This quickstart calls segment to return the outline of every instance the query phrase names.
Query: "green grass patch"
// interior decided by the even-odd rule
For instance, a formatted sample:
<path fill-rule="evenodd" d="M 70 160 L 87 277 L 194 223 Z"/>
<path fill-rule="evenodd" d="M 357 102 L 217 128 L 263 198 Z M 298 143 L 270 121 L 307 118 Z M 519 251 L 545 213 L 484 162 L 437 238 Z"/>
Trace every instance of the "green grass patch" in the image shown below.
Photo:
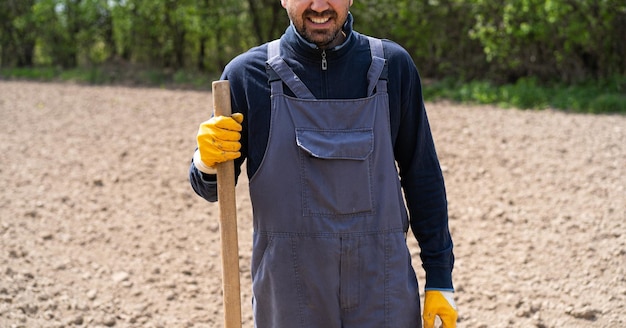
<path fill-rule="evenodd" d="M 39 67 L 35 68 L 6 68 L 0 69 L 0 78 L 17 79 L 23 79 L 41 81 L 50 81 L 55 79 L 62 72 L 60 69 L 51 67 Z"/>
<path fill-rule="evenodd" d="M 109 84 L 113 82 L 106 74 L 101 68 L 94 67 L 94 68 L 75 69 L 65 70 L 61 71 L 59 75 L 55 79 L 66 82 L 70 82 L 90 84 L 100 85 L 105 84 Z"/>
<path fill-rule="evenodd" d="M 210 90 L 212 81 L 218 79 L 220 75 L 188 70 L 164 70 L 135 67 L 131 65 L 116 66 L 112 65 L 105 65 L 101 66 L 68 69 L 64 69 L 49 67 L 19 68 L 6 68 L 0 69 L 0 79 L 17 79 L 48 82 L 52 81 L 61 82 L 68 82 L 93 85 L 117 85 L 191 89 L 202 90 Z"/>
<path fill-rule="evenodd" d="M 591 81 L 575 85 L 551 84 L 544 84 L 532 78 L 520 79 L 515 84 L 499 85 L 484 81 L 459 82 L 459 80 L 449 79 L 424 84 L 424 97 L 428 102 L 445 99 L 468 104 L 489 104 L 507 108 L 513 108 L 539 110 L 549 108 L 572 112 L 591 113 L 615 113 L 626 114 L 626 77 L 617 76 L 603 81 Z M 203 90 L 211 90 L 211 82 L 218 79 L 219 75 L 190 70 L 168 70 L 136 67 L 132 65 L 120 65 L 107 64 L 99 66 L 67 69 L 53 67 L 15 68 L 0 68 L 0 79 L 19 79 L 41 81 L 55 81 L 97 85 L 118 85 Z"/>
<path fill-rule="evenodd" d="M 604 81 L 598 81 L 582 83 L 577 85 L 564 85 L 558 84 L 544 85 L 533 79 L 521 79 L 515 84 L 499 86 L 485 81 L 475 81 L 463 83 L 451 79 L 425 84 L 424 89 L 424 96 L 427 101 L 433 101 L 447 99 L 462 103 L 479 104 L 493 104 L 506 108 L 533 109 L 543 109 L 550 108 L 573 112 L 592 113 L 626 113 L 626 77 L 617 77 Z"/>

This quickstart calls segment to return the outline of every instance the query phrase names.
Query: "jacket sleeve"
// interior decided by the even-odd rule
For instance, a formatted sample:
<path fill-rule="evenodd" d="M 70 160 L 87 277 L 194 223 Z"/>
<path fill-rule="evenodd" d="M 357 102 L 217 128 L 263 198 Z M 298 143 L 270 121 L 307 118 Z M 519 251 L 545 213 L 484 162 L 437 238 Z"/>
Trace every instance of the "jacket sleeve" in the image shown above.
<path fill-rule="evenodd" d="M 414 63 L 409 56 L 402 51 L 396 49 L 396 58 L 389 63 L 389 84 L 392 132 L 394 129 L 394 151 L 410 218 L 411 229 L 420 247 L 420 256 L 426 275 L 425 289 L 453 290 L 451 275 L 454 263 L 453 246 L 448 224 L 448 217 L 446 193 L 443 176 L 438 159 L 423 100 L 420 78 Z"/>
<path fill-rule="evenodd" d="M 452 239 L 449 231 L 446 192 L 443 177 L 435 150 L 426 114 L 422 108 L 417 129 L 418 138 L 414 158 L 406 165 L 402 175 L 402 183 L 409 211 L 411 229 L 420 246 L 420 257 L 426 273 L 426 282 L 425 289 L 453 290 L 451 273 L 453 268 L 454 260 Z"/>

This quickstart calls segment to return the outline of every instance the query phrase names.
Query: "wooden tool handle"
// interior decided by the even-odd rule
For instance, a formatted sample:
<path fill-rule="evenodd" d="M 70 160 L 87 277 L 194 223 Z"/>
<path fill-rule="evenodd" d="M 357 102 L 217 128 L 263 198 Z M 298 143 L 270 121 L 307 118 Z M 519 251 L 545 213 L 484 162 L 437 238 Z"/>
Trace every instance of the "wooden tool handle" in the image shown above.
<path fill-rule="evenodd" d="M 224 323 L 225 328 L 241 328 L 241 313 L 240 288 L 238 239 L 235 190 L 235 181 L 234 164 L 232 160 L 216 165 L 218 182 L 217 186 L 220 217 L 222 268 Z M 214 81 L 212 84 L 214 116 L 231 116 L 231 109 L 230 86 L 228 81 Z"/>

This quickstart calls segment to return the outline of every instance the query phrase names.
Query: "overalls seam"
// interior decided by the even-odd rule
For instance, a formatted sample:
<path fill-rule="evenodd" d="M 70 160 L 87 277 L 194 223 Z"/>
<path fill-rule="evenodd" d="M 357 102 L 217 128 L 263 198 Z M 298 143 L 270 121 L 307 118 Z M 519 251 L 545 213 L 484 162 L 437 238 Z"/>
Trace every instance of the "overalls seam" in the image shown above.
<path fill-rule="evenodd" d="M 290 238 L 292 251 L 292 257 L 294 274 L 294 278 L 296 283 L 296 287 L 298 298 L 298 317 L 300 321 L 300 327 L 306 327 L 306 320 L 305 315 L 303 295 L 303 291 L 299 269 L 297 251 L 297 243 L 294 238 Z"/>

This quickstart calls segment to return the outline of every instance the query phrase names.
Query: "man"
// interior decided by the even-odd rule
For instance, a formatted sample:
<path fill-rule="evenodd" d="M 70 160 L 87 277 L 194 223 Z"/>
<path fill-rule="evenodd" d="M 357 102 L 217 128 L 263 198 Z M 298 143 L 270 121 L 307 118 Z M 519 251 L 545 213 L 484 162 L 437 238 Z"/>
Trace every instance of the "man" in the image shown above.
<path fill-rule="evenodd" d="M 424 312 L 424 328 L 434 327 L 435 316 L 441 317 L 445 328 L 455 327 L 457 315 L 452 296 L 453 288 L 451 274 L 454 260 L 448 224 L 445 188 L 423 103 L 419 75 L 408 53 L 396 43 L 366 37 L 352 30 L 351 0 L 281 0 L 292 23 L 280 40 L 254 48 L 234 59 L 225 69 L 222 78 L 230 81 L 233 117 L 213 117 L 201 124 L 197 138 L 198 146 L 190 170 L 190 181 L 195 191 L 208 201 L 216 201 L 215 164 L 234 159 L 237 176 L 246 158 L 254 225 L 252 264 L 253 302 L 256 327 L 390 328 L 421 327 L 418 285 L 406 243 L 409 223 L 420 245 L 422 263 L 426 273 Z M 402 190 L 411 216 L 406 213 Z"/>

